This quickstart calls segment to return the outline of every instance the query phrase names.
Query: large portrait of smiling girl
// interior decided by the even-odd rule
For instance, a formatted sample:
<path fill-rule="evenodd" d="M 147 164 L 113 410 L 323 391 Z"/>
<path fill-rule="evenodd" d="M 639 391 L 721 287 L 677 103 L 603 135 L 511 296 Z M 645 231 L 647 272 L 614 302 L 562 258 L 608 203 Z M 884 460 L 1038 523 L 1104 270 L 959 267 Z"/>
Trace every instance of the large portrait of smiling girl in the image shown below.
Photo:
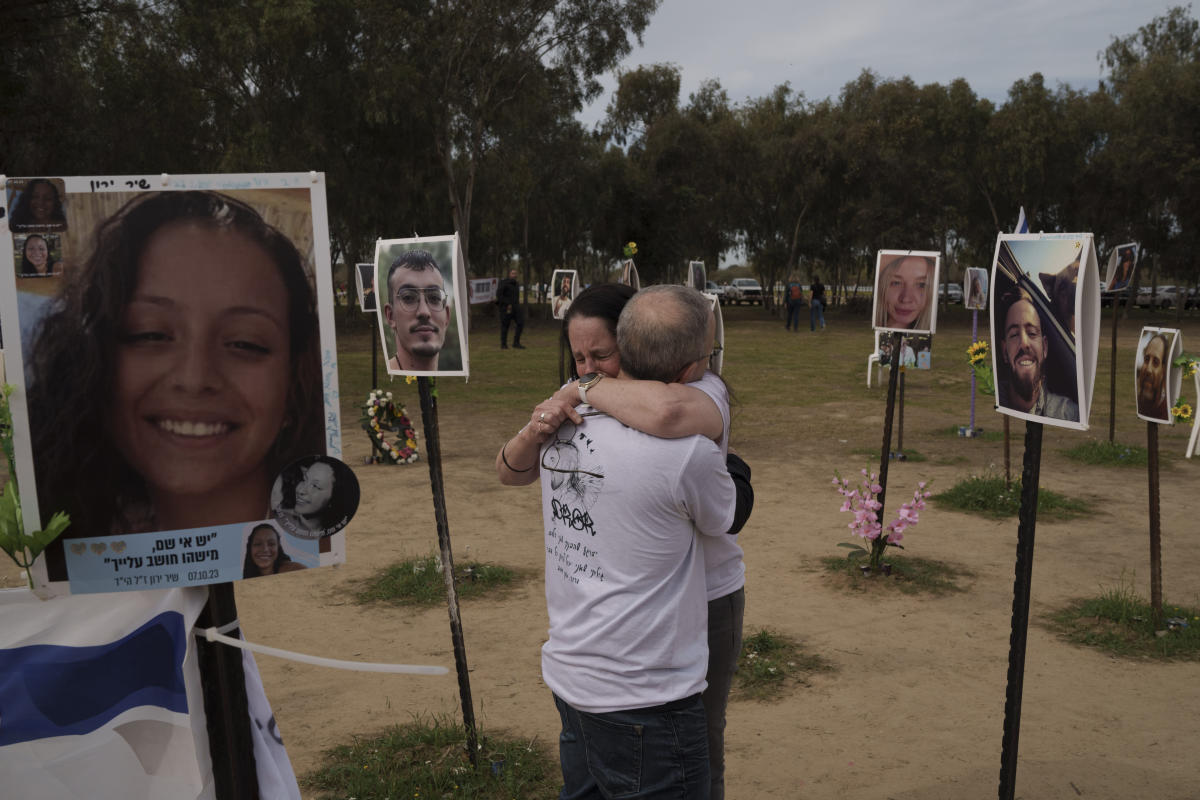
<path fill-rule="evenodd" d="M 266 189 L 182 189 L 81 193 L 72 199 L 73 224 L 64 244 L 64 275 L 54 295 L 19 305 L 24 353 L 24 391 L 33 482 L 21 480 L 26 516 L 66 511 L 72 519 L 63 539 L 208 529 L 268 519 L 272 484 L 287 465 L 306 455 L 339 456 L 335 364 L 331 328 L 323 338 L 317 291 L 329 278 L 319 279 L 315 255 L 323 250 L 324 274 L 328 276 L 328 241 L 319 244 L 311 188 L 287 188 L 266 177 Z M 45 564 L 50 582 L 69 578 L 63 541 L 46 550 Z M 220 176 L 209 176 L 195 185 L 220 185 Z M 240 533 L 233 559 L 241 571 Z M 325 215 L 322 183 L 319 215 Z"/>

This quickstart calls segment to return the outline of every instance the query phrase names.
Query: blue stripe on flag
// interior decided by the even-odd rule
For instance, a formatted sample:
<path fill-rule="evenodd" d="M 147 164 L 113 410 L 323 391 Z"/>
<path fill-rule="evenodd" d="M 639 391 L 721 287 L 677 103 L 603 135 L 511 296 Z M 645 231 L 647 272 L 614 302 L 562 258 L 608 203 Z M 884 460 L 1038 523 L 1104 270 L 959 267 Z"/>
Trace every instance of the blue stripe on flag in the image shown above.
<path fill-rule="evenodd" d="M 128 709 L 152 704 L 174 712 L 187 713 L 187 703 L 182 668 L 186 650 L 186 633 L 182 614 L 172 611 L 160 614 L 120 640 L 101 645 L 81 647 L 43 644 L 0 650 L 0 746 L 49 737 L 86 734 L 97 729 Z"/>

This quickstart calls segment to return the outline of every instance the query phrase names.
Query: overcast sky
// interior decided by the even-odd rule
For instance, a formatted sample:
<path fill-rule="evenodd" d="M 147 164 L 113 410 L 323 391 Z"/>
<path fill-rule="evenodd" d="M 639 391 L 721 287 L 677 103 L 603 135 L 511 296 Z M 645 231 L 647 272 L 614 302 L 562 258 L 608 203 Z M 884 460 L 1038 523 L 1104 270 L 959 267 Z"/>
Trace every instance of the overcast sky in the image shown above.
<path fill-rule="evenodd" d="M 1115 37 L 1129 34 L 1183 0 L 1014 0 L 1007 2 L 920 0 L 664 0 L 644 34 L 644 46 L 635 48 L 621 68 L 671 61 L 682 69 L 681 105 L 703 80 L 718 79 L 734 103 L 765 95 L 785 80 L 812 101 L 837 96 L 841 88 L 868 67 L 884 78 L 911 77 L 917 84 L 946 83 L 963 76 L 977 94 L 1001 105 L 1014 81 L 1041 71 L 1051 89 L 1061 82 L 1080 89 L 1095 89 L 1102 72 L 1097 56 Z M 604 82 L 606 93 L 579 116 L 589 127 L 602 117 L 615 81 L 610 75 Z"/>

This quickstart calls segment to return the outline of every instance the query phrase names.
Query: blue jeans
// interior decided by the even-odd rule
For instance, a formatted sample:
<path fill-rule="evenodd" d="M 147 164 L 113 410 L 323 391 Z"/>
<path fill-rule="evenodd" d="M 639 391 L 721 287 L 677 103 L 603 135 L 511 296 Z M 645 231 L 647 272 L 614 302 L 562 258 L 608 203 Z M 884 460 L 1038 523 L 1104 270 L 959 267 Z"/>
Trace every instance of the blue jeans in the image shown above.
<path fill-rule="evenodd" d="M 704 708 L 699 694 L 682 700 L 652 708 L 602 713 L 581 712 L 554 695 L 562 723 L 559 742 L 560 762 L 564 783 L 558 800 L 625 800 L 709 800 L 710 780 Z"/>
<path fill-rule="evenodd" d="M 800 310 L 802 306 L 802 301 L 798 300 L 788 300 L 786 308 L 787 312 L 787 321 L 785 327 L 787 329 L 798 330 L 800 315 Z"/>
<path fill-rule="evenodd" d="M 810 308 L 810 330 L 815 331 L 818 321 L 821 328 L 825 328 L 825 322 L 823 314 L 823 301 L 814 299 L 811 303 Z"/>
<path fill-rule="evenodd" d="M 726 722 L 726 709 L 732 681 L 741 651 L 745 602 L 745 588 L 740 588 L 734 592 L 708 602 L 708 625 L 709 661 L 706 679 L 708 684 L 702 695 L 707 717 L 709 759 L 711 778 L 711 800 L 724 800 L 724 733 Z"/>

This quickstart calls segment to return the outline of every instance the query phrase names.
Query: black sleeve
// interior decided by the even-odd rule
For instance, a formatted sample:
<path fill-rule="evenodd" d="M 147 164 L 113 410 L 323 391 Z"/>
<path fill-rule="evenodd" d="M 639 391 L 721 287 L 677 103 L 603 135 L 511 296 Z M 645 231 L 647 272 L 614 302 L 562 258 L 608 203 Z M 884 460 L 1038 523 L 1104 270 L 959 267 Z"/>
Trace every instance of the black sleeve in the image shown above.
<path fill-rule="evenodd" d="M 754 494 L 751 482 L 751 469 L 742 458 L 730 452 L 727 456 L 727 468 L 735 486 L 736 496 L 734 521 L 727 534 L 731 535 L 739 533 L 749 518 L 753 509 L 754 499 Z"/>

